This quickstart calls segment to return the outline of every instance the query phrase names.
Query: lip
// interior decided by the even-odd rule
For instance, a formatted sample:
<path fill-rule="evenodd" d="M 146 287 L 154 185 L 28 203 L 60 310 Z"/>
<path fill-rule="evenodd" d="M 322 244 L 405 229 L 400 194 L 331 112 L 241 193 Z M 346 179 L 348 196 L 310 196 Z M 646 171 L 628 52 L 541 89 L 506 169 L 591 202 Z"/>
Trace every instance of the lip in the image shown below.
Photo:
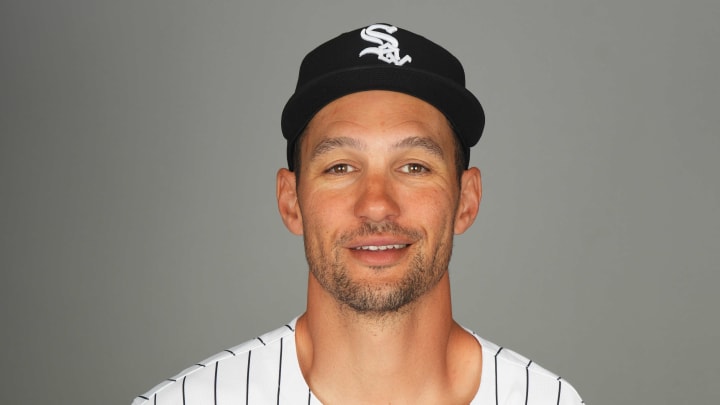
<path fill-rule="evenodd" d="M 381 237 L 365 238 L 354 240 L 346 246 L 349 251 L 352 258 L 362 265 L 372 267 L 381 267 L 383 268 L 392 266 L 402 261 L 408 253 L 408 248 L 413 245 L 409 240 L 394 236 L 392 237 Z"/>

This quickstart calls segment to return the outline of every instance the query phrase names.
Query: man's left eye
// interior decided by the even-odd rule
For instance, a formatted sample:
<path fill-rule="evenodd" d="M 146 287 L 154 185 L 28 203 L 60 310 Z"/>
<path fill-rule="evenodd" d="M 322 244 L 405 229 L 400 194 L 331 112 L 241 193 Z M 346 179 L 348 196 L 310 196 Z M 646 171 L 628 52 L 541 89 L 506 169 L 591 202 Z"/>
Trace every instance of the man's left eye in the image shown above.
<path fill-rule="evenodd" d="M 428 171 L 428 168 L 420 164 L 416 163 L 410 163 L 402 166 L 401 169 L 402 172 L 412 174 L 419 174 L 424 173 Z"/>

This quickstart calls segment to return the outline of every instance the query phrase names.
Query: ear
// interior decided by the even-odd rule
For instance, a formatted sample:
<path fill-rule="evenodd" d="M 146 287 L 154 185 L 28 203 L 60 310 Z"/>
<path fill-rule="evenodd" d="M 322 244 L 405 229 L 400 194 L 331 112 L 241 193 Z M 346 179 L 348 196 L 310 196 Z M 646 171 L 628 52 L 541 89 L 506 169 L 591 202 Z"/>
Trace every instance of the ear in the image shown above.
<path fill-rule="evenodd" d="M 461 183 L 460 198 L 457 211 L 456 212 L 454 232 L 459 235 L 463 233 L 473 224 L 478 212 L 482 193 L 481 174 L 478 168 L 472 167 L 464 172 L 461 178 Z"/>
<path fill-rule="evenodd" d="M 276 182 L 276 195 L 279 211 L 284 224 L 291 233 L 298 235 L 303 235 L 302 216 L 298 202 L 296 184 L 296 178 L 294 173 L 282 167 L 277 173 Z"/>

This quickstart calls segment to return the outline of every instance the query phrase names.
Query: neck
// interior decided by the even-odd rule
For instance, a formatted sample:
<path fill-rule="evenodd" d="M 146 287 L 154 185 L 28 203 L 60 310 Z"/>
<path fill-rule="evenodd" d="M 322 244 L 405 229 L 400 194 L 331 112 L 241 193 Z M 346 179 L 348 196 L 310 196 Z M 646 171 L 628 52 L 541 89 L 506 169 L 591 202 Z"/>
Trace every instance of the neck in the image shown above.
<path fill-rule="evenodd" d="M 461 398 L 456 403 L 469 402 L 477 389 L 479 378 L 479 344 L 452 319 L 449 280 L 446 273 L 437 285 L 417 300 L 406 307 L 388 314 L 360 314 L 339 303 L 322 289 L 312 275 L 310 276 L 307 312 L 298 320 L 296 336 L 300 366 L 309 385 L 324 403 L 453 403 L 447 398 Z"/>

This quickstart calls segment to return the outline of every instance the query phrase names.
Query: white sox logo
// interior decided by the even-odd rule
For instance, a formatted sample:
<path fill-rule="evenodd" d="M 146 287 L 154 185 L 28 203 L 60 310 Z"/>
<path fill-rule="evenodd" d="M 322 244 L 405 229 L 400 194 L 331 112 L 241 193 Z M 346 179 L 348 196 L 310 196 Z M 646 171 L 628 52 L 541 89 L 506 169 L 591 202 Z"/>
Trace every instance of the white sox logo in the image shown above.
<path fill-rule="evenodd" d="M 364 49 L 360 52 L 359 57 L 368 54 L 374 54 L 378 55 L 378 59 L 387 63 L 391 63 L 397 66 L 401 66 L 406 63 L 412 61 L 411 56 L 406 55 L 400 59 L 400 51 L 398 47 L 399 43 L 397 39 L 390 35 L 397 31 L 398 27 L 382 24 L 376 24 L 368 26 L 361 31 L 361 38 L 367 41 L 380 45 L 376 47 L 369 47 Z M 375 31 L 379 29 L 385 31 L 386 33 Z"/>

